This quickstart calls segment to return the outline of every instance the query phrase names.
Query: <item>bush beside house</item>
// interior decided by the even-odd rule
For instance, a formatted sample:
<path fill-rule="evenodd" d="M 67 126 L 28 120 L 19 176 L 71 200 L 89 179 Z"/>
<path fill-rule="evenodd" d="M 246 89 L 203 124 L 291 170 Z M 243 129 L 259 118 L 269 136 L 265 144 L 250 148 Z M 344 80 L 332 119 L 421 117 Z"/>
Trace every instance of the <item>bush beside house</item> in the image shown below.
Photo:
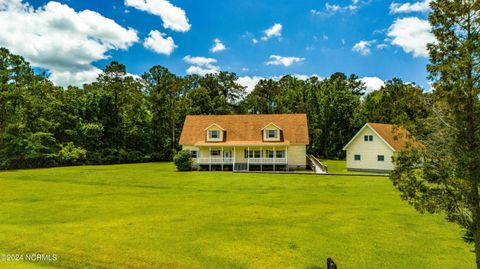
<path fill-rule="evenodd" d="M 174 163 L 177 168 L 178 171 L 191 171 L 192 167 L 192 159 L 191 154 L 189 150 L 181 150 L 183 151 L 179 151 L 174 157 Z"/>

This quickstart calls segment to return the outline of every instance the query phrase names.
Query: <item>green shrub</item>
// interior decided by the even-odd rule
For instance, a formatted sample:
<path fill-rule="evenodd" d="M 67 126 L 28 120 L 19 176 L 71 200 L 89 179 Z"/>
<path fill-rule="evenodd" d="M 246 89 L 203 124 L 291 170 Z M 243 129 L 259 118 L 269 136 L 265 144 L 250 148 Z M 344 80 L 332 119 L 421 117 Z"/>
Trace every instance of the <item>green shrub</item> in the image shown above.
<path fill-rule="evenodd" d="M 62 147 L 58 153 L 58 159 L 61 164 L 70 165 L 74 165 L 83 163 L 85 160 L 87 155 L 87 151 L 84 149 L 80 147 L 76 147 L 73 142 L 68 142 L 67 144 L 63 145 L 62 146 Z"/>
<path fill-rule="evenodd" d="M 174 163 L 176 166 L 178 171 L 191 171 L 192 167 L 192 159 L 191 154 L 189 150 L 181 150 L 183 151 L 179 151 L 174 157 Z"/>

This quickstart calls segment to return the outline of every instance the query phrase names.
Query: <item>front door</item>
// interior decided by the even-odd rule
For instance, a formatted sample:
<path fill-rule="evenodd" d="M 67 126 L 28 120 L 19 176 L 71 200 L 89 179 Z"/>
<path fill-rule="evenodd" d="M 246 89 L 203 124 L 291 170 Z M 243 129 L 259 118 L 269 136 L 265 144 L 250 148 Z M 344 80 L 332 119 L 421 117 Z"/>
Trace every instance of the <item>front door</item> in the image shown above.
<path fill-rule="evenodd" d="M 224 151 L 224 158 L 232 158 L 232 151 L 230 150 L 226 150 L 228 151 Z"/>

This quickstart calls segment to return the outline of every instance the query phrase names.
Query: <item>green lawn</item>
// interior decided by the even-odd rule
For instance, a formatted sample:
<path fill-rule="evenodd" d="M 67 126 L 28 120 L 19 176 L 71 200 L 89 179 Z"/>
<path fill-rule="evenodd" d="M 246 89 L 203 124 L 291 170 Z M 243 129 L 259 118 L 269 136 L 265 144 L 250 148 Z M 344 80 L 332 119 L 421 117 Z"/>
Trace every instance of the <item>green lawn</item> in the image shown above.
<path fill-rule="evenodd" d="M 455 225 L 447 222 L 440 215 L 421 215 L 401 200 L 387 177 L 320 176 L 295 174 L 252 174 L 220 172 L 174 172 L 174 167 L 168 163 L 152 163 L 108 166 L 92 166 L 0 172 L 0 253 L 50 253 L 58 255 L 59 261 L 50 263 L 0 262 L 0 268 L 94 268 L 323 268 L 327 257 L 333 257 L 340 269 L 347 268 L 474 268 L 474 257 L 470 247 L 461 240 L 462 231 Z"/>
<path fill-rule="evenodd" d="M 385 173 L 366 172 L 358 171 L 348 171 L 346 167 L 346 161 L 342 160 L 320 160 L 323 164 L 327 165 L 328 171 L 329 173 L 334 174 L 370 174 L 368 175 L 374 174 L 385 175 Z"/>

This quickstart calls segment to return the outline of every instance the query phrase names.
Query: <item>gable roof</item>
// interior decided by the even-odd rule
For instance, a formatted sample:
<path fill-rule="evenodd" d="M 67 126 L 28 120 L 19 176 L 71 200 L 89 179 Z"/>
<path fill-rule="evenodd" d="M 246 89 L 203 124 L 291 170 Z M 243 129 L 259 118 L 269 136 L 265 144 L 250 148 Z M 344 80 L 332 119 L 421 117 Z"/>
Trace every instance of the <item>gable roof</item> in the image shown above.
<path fill-rule="evenodd" d="M 205 130 L 207 130 L 214 126 L 218 127 L 216 128 L 221 130 L 224 131 L 225 131 L 225 129 L 219 125 L 215 123 L 212 123 L 212 124 L 205 128 Z"/>
<path fill-rule="evenodd" d="M 356 139 L 365 128 L 370 128 L 374 133 L 378 135 L 385 144 L 394 151 L 397 151 L 405 148 L 410 138 L 410 133 L 405 128 L 391 124 L 375 123 L 366 123 L 356 134 L 343 148 L 345 151 L 351 143 Z"/>
<path fill-rule="evenodd" d="M 205 129 L 215 123 L 225 129 L 226 133 L 226 140 L 224 144 L 238 145 L 245 144 L 270 144 L 273 142 L 264 142 L 262 135 L 262 128 L 272 123 L 278 126 L 282 126 L 282 139 L 281 143 L 286 144 L 308 144 L 309 140 L 306 114 L 263 114 L 259 115 L 190 115 L 186 117 L 180 138 L 179 144 L 186 145 L 207 144 L 205 141 Z"/>
<path fill-rule="evenodd" d="M 282 130 L 282 128 L 281 128 L 272 122 L 271 122 L 265 126 L 260 130 L 262 130 L 266 129 L 268 127 L 273 126 L 277 129 Z"/>

